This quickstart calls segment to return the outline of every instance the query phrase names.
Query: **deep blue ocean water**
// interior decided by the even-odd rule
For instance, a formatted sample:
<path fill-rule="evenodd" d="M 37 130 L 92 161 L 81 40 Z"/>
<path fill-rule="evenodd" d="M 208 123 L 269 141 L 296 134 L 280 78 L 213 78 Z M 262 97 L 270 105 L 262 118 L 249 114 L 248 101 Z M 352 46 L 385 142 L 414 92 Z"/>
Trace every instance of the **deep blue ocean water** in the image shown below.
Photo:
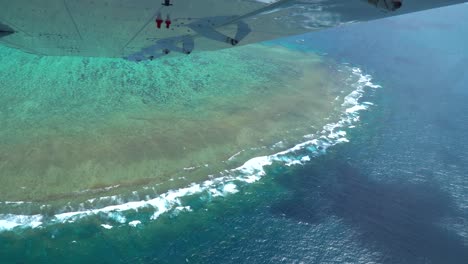
<path fill-rule="evenodd" d="M 258 183 L 242 187 L 239 192 L 208 204 L 197 205 L 197 200 L 191 201 L 192 212 L 163 216 L 157 221 L 143 226 L 102 229 L 90 219 L 76 225 L 60 224 L 34 231 L 26 230 L 19 234 L 4 233 L 0 235 L 0 256 L 3 263 L 315 263 L 468 263 L 468 138 L 468 26 L 468 4 L 325 31 L 274 42 L 300 49 L 313 49 L 343 62 L 359 66 L 384 87 L 364 98 L 375 103 L 371 110 L 362 114 L 360 124 L 349 132 L 350 143 L 334 146 L 328 153 L 313 160 L 303 166 L 289 167 L 272 165 L 267 168 L 267 176 Z"/>

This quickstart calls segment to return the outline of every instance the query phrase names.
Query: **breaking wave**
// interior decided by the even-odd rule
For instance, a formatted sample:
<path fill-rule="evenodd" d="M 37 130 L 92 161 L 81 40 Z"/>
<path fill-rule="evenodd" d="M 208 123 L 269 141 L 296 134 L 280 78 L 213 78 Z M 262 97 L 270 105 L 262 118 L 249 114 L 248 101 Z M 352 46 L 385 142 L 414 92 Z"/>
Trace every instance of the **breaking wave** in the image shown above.
<path fill-rule="evenodd" d="M 273 163 L 286 166 L 301 165 L 315 157 L 326 153 L 327 149 L 337 144 L 348 142 L 346 129 L 352 128 L 359 120 L 359 112 L 367 109 L 372 103 L 359 101 L 367 90 L 381 87 L 372 83 L 372 76 L 364 74 L 359 68 L 346 67 L 351 71 L 349 79 L 354 89 L 351 93 L 344 97 L 340 109 L 341 113 L 337 122 L 327 124 L 317 133 L 303 136 L 307 140 L 286 150 L 271 155 L 255 157 L 245 162 L 242 166 L 221 172 L 217 175 L 209 175 L 210 179 L 200 183 L 194 183 L 187 187 L 168 191 L 154 197 L 146 196 L 146 198 L 138 201 L 125 202 L 119 195 L 90 199 L 78 209 L 73 210 L 69 208 L 60 213 L 48 216 L 40 214 L 29 215 L 13 214 L 0 214 L 0 231 L 6 231 L 21 228 L 39 228 L 59 223 L 72 223 L 81 219 L 93 216 L 98 218 L 102 228 L 110 229 L 117 225 L 126 225 L 134 227 L 157 219 L 163 214 L 169 213 L 176 215 L 183 211 L 192 211 L 190 197 L 196 196 L 196 200 L 203 203 L 238 192 L 242 186 L 256 182 L 266 175 L 265 168 Z M 13 206 L 21 205 L 28 202 L 14 202 L 10 201 L 1 203 Z M 143 211 L 146 213 L 136 216 L 130 212 Z M 338 96 L 335 100 L 341 100 Z M 115 204 L 109 205 L 110 201 Z"/>

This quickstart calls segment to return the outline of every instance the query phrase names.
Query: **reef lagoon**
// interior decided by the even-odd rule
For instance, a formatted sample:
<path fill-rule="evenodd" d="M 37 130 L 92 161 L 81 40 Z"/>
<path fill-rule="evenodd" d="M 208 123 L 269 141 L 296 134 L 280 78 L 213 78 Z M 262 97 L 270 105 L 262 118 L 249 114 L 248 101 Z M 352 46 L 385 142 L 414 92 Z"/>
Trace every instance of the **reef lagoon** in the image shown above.
<path fill-rule="evenodd" d="M 372 86 L 369 76 L 364 76 L 359 69 L 338 63 L 310 51 L 304 51 L 271 44 L 267 45 L 254 45 L 221 51 L 201 53 L 186 57 L 165 59 L 147 63 L 137 63 L 116 59 L 64 57 L 41 57 L 2 47 L 2 74 L 1 117 L 1 163 L 2 183 L 0 189 L 3 214 L 18 213 L 37 216 L 32 222 L 34 227 L 45 224 L 39 218 L 46 214 L 53 223 L 57 215 L 84 215 L 95 209 L 109 211 L 108 206 L 144 203 L 143 207 L 170 191 L 200 183 L 209 179 L 217 180 L 227 174 L 231 177 L 245 174 L 238 167 L 249 170 L 261 170 L 262 165 L 248 159 L 286 151 L 302 141 L 329 137 L 327 141 L 340 140 L 346 134 L 329 126 L 361 108 L 357 101 L 364 91 L 365 86 Z M 171 209 L 159 205 L 155 214 Z M 214 184 L 215 188 L 224 188 L 224 181 Z M 29 224 L 13 220 L 11 226 Z M 255 176 L 259 172 L 253 172 L 245 177 Z"/>

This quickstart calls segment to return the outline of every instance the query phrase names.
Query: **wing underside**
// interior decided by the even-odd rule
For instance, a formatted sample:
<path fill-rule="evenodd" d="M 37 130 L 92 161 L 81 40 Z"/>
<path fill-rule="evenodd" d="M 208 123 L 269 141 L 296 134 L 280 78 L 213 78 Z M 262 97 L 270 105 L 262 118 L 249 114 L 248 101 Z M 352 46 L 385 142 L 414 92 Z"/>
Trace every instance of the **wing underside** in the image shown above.
<path fill-rule="evenodd" d="M 171 54 L 189 54 L 195 51 L 214 50 L 252 43 L 329 28 L 349 23 L 364 21 L 465 2 L 460 0 L 296 0 L 125 0 L 95 1 L 91 0 L 0 0 L 0 43 L 31 53 L 46 55 L 72 56 L 121 57 L 137 61 L 157 58 Z"/>

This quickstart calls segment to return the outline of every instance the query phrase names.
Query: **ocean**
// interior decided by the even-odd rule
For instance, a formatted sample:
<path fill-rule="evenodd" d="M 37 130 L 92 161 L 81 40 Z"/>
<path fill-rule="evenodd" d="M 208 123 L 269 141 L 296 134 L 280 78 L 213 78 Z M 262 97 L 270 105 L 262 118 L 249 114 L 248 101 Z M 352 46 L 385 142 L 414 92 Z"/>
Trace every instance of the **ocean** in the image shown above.
<path fill-rule="evenodd" d="M 140 181 L 102 191 L 95 191 L 109 186 L 104 182 L 94 182 L 90 191 L 77 198 L 59 196 L 68 186 L 47 173 L 49 181 L 25 182 L 28 186 L 54 184 L 55 180 L 64 187 L 36 191 L 43 198 L 24 205 L 23 193 L 4 187 L 0 223 L 0 258 L 2 263 L 365 263 L 468 263 L 468 141 L 466 137 L 468 129 L 468 50 L 468 29 L 462 24 L 468 17 L 468 4 L 365 23 L 345 26 L 267 43 L 261 48 L 312 53 L 309 64 L 313 67 L 320 61 L 319 69 L 342 77 L 338 83 L 347 87 L 328 86 L 334 93 L 316 95 L 317 99 L 329 98 L 334 104 L 325 110 L 308 106 L 307 101 L 295 102 L 297 108 L 282 108 L 292 112 L 284 118 L 273 119 L 272 124 L 251 127 L 240 140 L 202 156 L 210 161 L 221 155 L 226 148 L 233 153 L 220 160 L 233 162 L 215 166 L 213 171 L 201 171 L 199 178 L 167 180 L 179 183 L 166 189 L 151 189 L 155 182 L 141 177 Z M 269 105 L 278 105 L 278 98 L 291 100 L 284 80 L 275 79 L 273 92 L 255 96 L 257 103 L 268 101 L 255 113 L 273 113 Z M 88 111 L 78 118 L 75 112 L 65 112 L 68 124 L 88 122 L 94 127 L 107 120 L 115 101 L 110 99 L 108 104 L 95 106 L 91 112 L 104 112 L 93 119 L 88 119 Z M 217 88 L 190 100 L 183 95 L 172 96 L 177 104 L 199 107 L 215 94 L 225 95 L 221 88 Z M 21 124 L 2 134 L 2 146 L 15 146 L 16 132 L 27 138 Z M 237 106 L 253 95 L 244 87 L 226 94 Z M 151 116 L 146 107 L 142 118 L 141 102 L 133 104 L 132 98 L 119 101 L 136 109 L 138 122 Z M 246 115 L 252 102 L 248 100 L 244 107 L 219 111 L 232 117 Z M 22 108 L 25 124 L 43 124 L 46 120 L 30 122 L 28 109 L 42 109 L 31 102 Z M 270 143 L 254 141 L 259 131 L 270 131 Z M 127 133 L 104 129 L 98 131 L 104 135 L 116 135 L 112 145 Z M 131 151 L 117 158 L 131 165 L 146 159 L 130 159 Z M 273 79 L 278 68 L 267 72 L 252 72 L 252 83 L 256 73 Z M 92 99 L 82 95 L 69 95 L 75 104 Z M 119 116 L 111 118 L 112 128 L 120 128 L 124 121 Z M 239 142 L 260 149 L 236 152 Z M 236 124 L 227 126 L 226 131 L 255 122 L 238 120 Z M 291 76 L 303 76 L 309 72 L 295 73 L 293 64 L 285 68 Z M 297 133 L 285 133 L 282 123 L 297 128 Z M 18 183 L 2 174 L 1 181 L 15 187 Z M 21 96 L 3 91 L 2 96 L 10 101 Z M 112 170 L 112 154 L 102 163 Z M 18 73 L 10 83 L 19 82 L 22 69 L 17 68 Z M 202 57 L 197 59 L 213 64 L 217 59 Z M 156 101 L 142 89 L 140 97 Z M 257 114 L 255 121 L 275 115 Z M 187 114 L 171 108 L 168 112 L 175 112 L 188 119 Z M 60 110 L 65 102 L 53 97 Z M 106 180 L 128 182 L 111 175 Z M 71 128 L 70 136 L 85 132 Z M 229 52 L 210 56 L 236 56 Z M 208 112 L 203 108 L 197 108 L 197 115 Z M 205 145 L 224 144 L 218 139 Z M 203 168 L 205 159 L 193 163 Z M 143 145 L 152 140 L 137 141 L 126 139 Z M 328 114 L 311 115 L 316 109 Z M 237 97 L 236 92 L 247 93 L 246 97 Z M 105 93 L 97 102 L 106 102 Z M 12 168 L 2 163 L 2 171 Z M 106 151 L 92 152 L 97 157 Z M 8 161 L 10 156 L 6 153 L 1 157 Z M 312 99 L 317 93 L 305 93 Z M 69 204 L 63 205 L 67 199 L 74 199 Z M 52 205 L 39 208 L 47 201 Z M 274 59 L 266 56 L 265 63 Z M 140 125 L 142 130 L 152 126 Z M 78 106 L 74 111 L 85 111 Z M 179 63 L 177 59 L 166 63 Z"/>

